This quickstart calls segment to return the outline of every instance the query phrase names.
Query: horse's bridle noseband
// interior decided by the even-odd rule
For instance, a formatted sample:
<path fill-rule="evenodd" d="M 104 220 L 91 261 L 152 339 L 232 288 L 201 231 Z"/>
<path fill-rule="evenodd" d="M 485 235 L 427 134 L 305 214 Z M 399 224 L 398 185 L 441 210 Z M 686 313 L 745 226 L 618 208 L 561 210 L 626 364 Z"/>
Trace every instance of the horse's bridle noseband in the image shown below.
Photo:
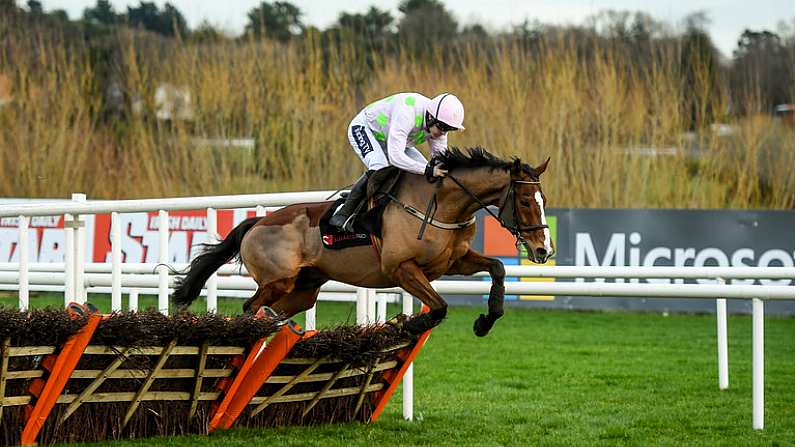
<path fill-rule="evenodd" d="M 515 237 L 517 248 L 520 244 L 527 245 L 527 242 L 521 234 L 522 231 L 535 231 L 549 228 L 547 224 L 529 225 L 524 225 L 520 223 L 516 202 L 515 184 L 533 184 L 540 185 L 540 181 L 515 180 L 511 179 L 511 184 L 503 199 L 498 207 L 500 213 L 496 214 L 487 207 L 489 206 L 482 201 L 471 191 L 456 178 L 449 174 L 445 177 L 452 180 L 464 191 L 478 203 L 482 209 L 484 209 Z M 512 195 L 513 197 L 512 223 L 509 223 L 502 217 L 505 207 Z"/>

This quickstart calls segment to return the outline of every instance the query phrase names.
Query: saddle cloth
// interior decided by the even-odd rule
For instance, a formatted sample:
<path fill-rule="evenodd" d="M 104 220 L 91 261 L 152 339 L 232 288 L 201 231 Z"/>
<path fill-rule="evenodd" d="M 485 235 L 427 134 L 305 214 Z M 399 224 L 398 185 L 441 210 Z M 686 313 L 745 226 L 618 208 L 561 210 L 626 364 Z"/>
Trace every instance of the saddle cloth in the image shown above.
<path fill-rule="evenodd" d="M 341 249 L 358 246 L 380 244 L 383 211 L 388 201 L 387 194 L 397 189 L 401 171 L 394 167 L 387 167 L 374 172 L 368 181 L 367 194 L 367 211 L 358 213 L 353 224 L 354 232 L 348 232 L 329 225 L 329 221 L 335 210 L 344 203 L 344 198 L 337 199 L 321 218 L 319 224 L 321 239 L 325 247 L 331 249 Z"/>

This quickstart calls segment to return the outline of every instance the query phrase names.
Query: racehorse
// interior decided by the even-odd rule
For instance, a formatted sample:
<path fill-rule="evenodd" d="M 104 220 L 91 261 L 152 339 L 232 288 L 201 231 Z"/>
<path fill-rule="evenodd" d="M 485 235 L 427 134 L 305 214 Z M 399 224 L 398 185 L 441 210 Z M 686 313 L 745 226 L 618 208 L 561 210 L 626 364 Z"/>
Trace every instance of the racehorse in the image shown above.
<path fill-rule="evenodd" d="M 449 171 L 448 176 L 432 184 L 422 175 L 404 173 L 383 211 L 380 254 L 369 245 L 331 250 L 322 245 L 319 225 L 320 217 L 329 210 L 333 202 L 306 203 L 287 206 L 267 216 L 250 218 L 240 223 L 220 244 L 206 244 L 205 251 L 194 259 L 172 295 L 176 305 L 187 306 L 198 296 L 204 283 L 219 268 L 237 255 L 258 284 L 258 290 L 244 305 L 244 311 L 253 311 L 268 305 L 285 319 L 311 308 L 316 300 L 321 286 L 330 279 L 366 288 L 400 287 L 429 307 L 430 311 L 405 323 L 404 329 L 419 333 L 436 326 L 446 317 L 447 304 L 429 282 L 444 275 L 470 275 L 484 271 L 490 274 L 492 282 L 488 302 L 488 313 L 479 315 L 473 328 L 477 336 L 485 336 L 503 313 L 504 280 L 505 270 L 500 260 L 484 256 L 472 250 L 470 244 L 475 234 L 475 212 L 484 208 L 515 236 L 517 246 L 524 245 L 530 262 L 545 263 L 555 252 L 544 213 L 545 198 L 539 178 L 546 170 L 549 159 L 535 168 L 517 159 L 503 160 L 480 148 L 461 150 L 452 148 L 434 159 Z M 437 212 L 431 217 L 420 212 L 433 196 Z M 490 205 L 499 208 L 496 214 L 490 210 Z"/>

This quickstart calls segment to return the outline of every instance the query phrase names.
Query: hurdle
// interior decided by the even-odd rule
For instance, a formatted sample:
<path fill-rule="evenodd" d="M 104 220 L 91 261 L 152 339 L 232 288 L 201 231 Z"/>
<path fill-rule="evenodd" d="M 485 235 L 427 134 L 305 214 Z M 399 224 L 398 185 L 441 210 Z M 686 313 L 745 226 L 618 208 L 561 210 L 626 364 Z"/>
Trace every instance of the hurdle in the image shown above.
<path fill-rule="evenodd" d="M 42 445 L 67 441 L 94 441 L 209 432 L 240 426 L 257 427 L 327 423 L 375 422 L 431 332 L 414 337 L 389 324 L 343 326 L 332 330 L 306 331 L 292 321 L 285 324 L 264 314 L 227 318 L 214 314 L 165 316 L 156 311 L 132 313 L 69 315 L 66 311 L 36 310 L 25 312 L 0 309 L 0 322 L 7 323 L 0 345 L 2 362 L 0 376 L 0 445 Z M 29 336 L 49 330 L 47 343 L 39 345 Z"/>

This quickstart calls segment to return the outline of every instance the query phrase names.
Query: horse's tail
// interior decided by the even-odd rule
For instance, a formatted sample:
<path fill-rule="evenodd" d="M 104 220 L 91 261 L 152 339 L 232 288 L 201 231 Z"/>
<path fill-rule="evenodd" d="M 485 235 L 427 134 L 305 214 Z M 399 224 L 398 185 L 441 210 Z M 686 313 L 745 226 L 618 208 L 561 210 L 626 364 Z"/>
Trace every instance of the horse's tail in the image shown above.
<path fill-rule="evenodd" d="M 224 240 L 216 244 L 202 244 L 204 248 L 203 253 L 193 259 L 185 272 L 185 276 L 177 279 L 176 284 L 172 298 L 174 303 L 182 307 L 189 305 L 198 297 L 204 284 L 216 270 L 239 254 L 243 236 L 262 218 L 258 216 L 246 219 L 233 229 Z"/>

